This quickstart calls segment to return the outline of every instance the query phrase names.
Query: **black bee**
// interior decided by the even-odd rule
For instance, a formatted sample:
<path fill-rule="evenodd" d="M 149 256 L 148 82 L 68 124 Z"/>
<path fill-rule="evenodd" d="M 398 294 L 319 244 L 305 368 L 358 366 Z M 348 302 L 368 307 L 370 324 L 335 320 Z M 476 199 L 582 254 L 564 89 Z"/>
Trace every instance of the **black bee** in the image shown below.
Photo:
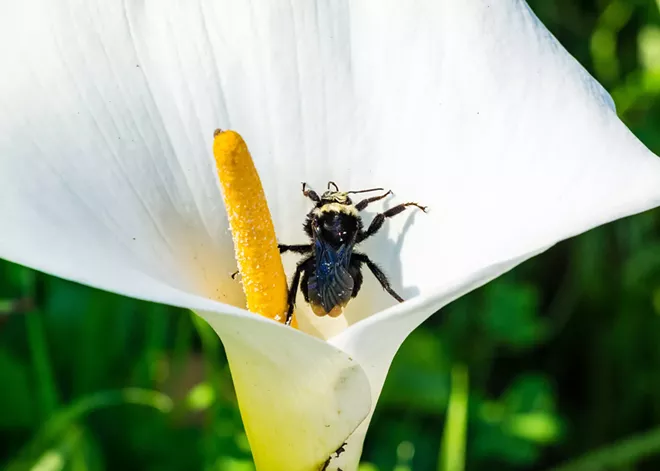
<path fill-rule="evenodd" d="M 391 190 L 382 195 L 364 199 L 354 205 L 349 195 L 384 190 L 380 188 L 356 191 L 340 192 L 338 186 L 333 182 L 328 182 L 328 189 L 320 197 L 315 191 L 308 189 L 306 183 L 302 183 L 303 194 L 314 202 L 315 206 L 308 214 L 302 227 L 313 243 L 301 245 L 278 245 L 281 253 L 289 251 L 308 255 L 298 263 L 289 289 L 286 325 L 290 324 L 299 285 L 306 301 L 317 316 L 339 316 L 350 299 L 356 297 L 362 284 L 363 278 L 361 271 L 362 265 L 366 264 L 385 290 L 400 303 L 404 301 L 392 288 L 385 274 L 367 255 L 354 251 L 355 246 L 374 234 L 381 228 L 386 218 L 399 214 L 409 206 L 415 206 L 426 212 L 426 207 L 413 202 L 403 203 L 375 216 L 368 228 L 364 230 L 359 212 L 363 210 L 371 203 L 382 199 L 391 194 Z"/>

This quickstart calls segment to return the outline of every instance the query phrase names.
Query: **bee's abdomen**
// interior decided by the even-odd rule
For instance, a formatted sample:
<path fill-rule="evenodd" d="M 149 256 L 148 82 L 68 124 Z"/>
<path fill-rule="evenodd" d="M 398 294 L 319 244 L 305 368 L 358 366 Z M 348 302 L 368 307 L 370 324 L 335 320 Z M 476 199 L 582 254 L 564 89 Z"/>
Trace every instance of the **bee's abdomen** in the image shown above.
<path fill-rule="evenodd" d="M 354 285 L 354 280 L 348 270 L 352 252 L 352 245 L 342 245 L 338 250 L 318 240 L 315 243 L 315 264 L 307 283 L 307 295 L 314 311 L 317 315 L 339 315 L 344 307 L 352 296 Z M 340 308 L 339 312 L 335 308 Z"/>
<path fill-rule="evenodd" d="M 309 277 L 308 286 L 308 290 L 309 302 L 315 314 L 320 316 L 329 315 L 335 317 L 341 313 L 344 307 L 350 299 L 353 291 L 353 280 L 350 275 L 328 282 L 320 282 L 320 278 L 315 275 Z"/>

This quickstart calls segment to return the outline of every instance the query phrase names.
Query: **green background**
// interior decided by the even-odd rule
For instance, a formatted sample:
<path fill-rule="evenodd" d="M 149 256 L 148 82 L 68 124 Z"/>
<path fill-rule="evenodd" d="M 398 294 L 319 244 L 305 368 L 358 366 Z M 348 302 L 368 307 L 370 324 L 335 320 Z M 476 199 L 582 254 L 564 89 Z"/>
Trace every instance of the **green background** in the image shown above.
<path fill-rule="evenodd" d="M 548 470 L 569 463 L 562 471 L 593 470 L 623 471 L 660 469 L 660 210 L 613 223 L 562 243 L 487 286 L 463 298 L 430 319 L 407 340 L 393 364 L 365 445 L 363 470 Z M 0 465 L 8 470 L 214 470 L 245 471 L 253 469 L 222 348 L 214 334 L 196 323 L 187 311 L 131 300 L 67 282 L 0 261 Z M 620 116 L 645 144 L 660 155 L 660 0 L 534 0 L 530 6 L 567 49 L 612 93 Z"/>

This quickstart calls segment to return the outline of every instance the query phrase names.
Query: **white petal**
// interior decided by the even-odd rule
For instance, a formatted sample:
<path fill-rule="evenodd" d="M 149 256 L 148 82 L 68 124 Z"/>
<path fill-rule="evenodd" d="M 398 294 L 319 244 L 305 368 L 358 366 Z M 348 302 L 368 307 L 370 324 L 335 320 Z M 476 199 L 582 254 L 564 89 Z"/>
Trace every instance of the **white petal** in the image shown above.
<path fill-rule="evenodd" d="M 3 155 L 21 156 L 3 164 L 4 197 L 17 202 L 8 207 L 12 258 L 43 258 L 29 247 L 44 245 L 37 235 L 65 231 L 65 243 L 77 248 L 54 264 L 67 277 L 72 254 L 95 259 L 84 251 L 110 253 L 104 245 L 119 245 L 124 258 L 137 259 L 139 271 L 185 289 L 239 305 L 242 296 L 236 284 L 223 283 L 233 267 L 230 242 L 210 158 L 209 135 L 216 126 L 233 127 L 245 134 L 264 179 L 281 241 L 304 242 L 299 224 L 310 205 L 298 191 L 301 179 L 320 186 L 332 177 L 344 187 L 385 186 L 397 192 L 391 203 L 413 199 L 430 206 L 431 214 L 401 215 L 364 247 L 384 268 L 403 297 L 432 292 L 466 269 L 476 270 L 503 257 L 520 254 L 614 218 L 646 208 L 657 201 L 658 163 L 618 121 L 600 87 L 566 54 L 520 2 L 501 2 L 495 7 L 480 1 L 417 2 L 404 15 L 400 3 L 354 3 L 270 2 L 253 9 L 236 2 L 187 4 L 168 2 L 90 5 L 61 2 L 69 8 L 34 8 L 28 3 L 7 7 L 3 61 L 13 73 L 3 78 Z M 369 276 L 362 295 L 348 307 L 348 324 L 393 303 Z M 315 327 L 302 319 L 303 327 L 326 337 L 347 325 L 341 318 L 332 326 Z M 36 213 L 18 204 L 39 197 L 42 190 L 51 194 Z M 76 268 L 88 278 L 98 278 L 86 267 Z M 62 253 L 57 241 L 49 240 L 50 250 Z"/>
<path fill-rule="evenodd" d="M 364 44 L 355 63 L 365 71 L 355 70 L 355 76 L 367 76 L 367 69 L 376 68 L 383 79 L 364 85 L 359 96 L 390 97 L 368 117 L 380 138 L 372 151 L 397 171 L 374 167 L 374 179 L 390 181 L 401 198 L 429 204 L 431 214 L 409 214 L 415 225 L 407 229 L 402 243 L 397 240 L 406 221 L 405 215 L 389 222 L 390 238 L 380 237 L 366 250 L 380 256 L 399 278 L 394 281 L 404 291 L 430 293 L 467 270 L 477 270 L 492 263 L 533 251 L 611 220 L 653 207 L 660 203 L 660 160 L 646 149 L 618 119 L 605 92 L 554 39 L 522 1 L 485 2 L 473 1 L 416 2 L 419 14 L 402 15 L 395 7 L 373 6 L 366 1 L 353 17 L 364 20 L 354 28 L 360 32 L 357 44 Z"/>
<path fill-rule="evenodd" d="M 381 156 L 406 155 L 397 165 L 397 183 L 431 207 L 431 213 L 414 215 L 414 225 L 405 229 L 405 242 L 394 250 L 386 238 L 375 239 L 370 252 L 385 258 L 385 265 L 395 274 L 394 285 L 407 297 L 421 295 L 421 299 L 442 299 L 458 282 L 506 260 L 521 261 L 559 241 L 615 219 L 652 208 L 660 204 L 660 159 L 647 150 L 618 119 L 605 92 L 559 45 L 523 2 L 485 2 L 477 1 L 425 3 L 425 15 L 397 15 L 394 8 L 367 8 L 357 17 L 370 19 L 358 30 L 381 48 L 358 63 L 371 67 L 377 64 L 384 79 L 372 85 L 373 92 L 399 101 L 400 115 L 383 112 L 372 117 L 381 128 Z M 356 348 L 350 350 L 359 358 L 375 354 L 366 350 L 380 348 L 363 339 L 366 328 L 391 331 L 396 346 L 425 316 L 413 322 L 379 314 L 341 334 Z M 390 221 L 390 233 L 401 240 L 405 217 Z M 414 45 L 394 40 L 408 34 L 415 39 Z M 392 303 L 385 294 L 381 306 Z"/>
<path fill-rule="evenodd" d="M 144 279 L 233 304 L 243 304 L 240 286 L 228 279 L 235 266 L 230 236 L 210 153 L 212 130 L 200 126 L 194 138 L 181 132 L 170 134 L 163 117 L 166 113 L 154 99 L 131 40 L 131 26 L 120 4 L 108 5 L 107 10 L 88 3 L 38 6 L 28 3 L 2 6 L 15 11 L 0 15 L 2 48 L 0 58 L 11 74 L 3 74 L 0 101 L 3 111 L 0 117 L 0 177 L 3 229 L 0 239 L 0 253 L 4 257 L 72 279 L 130 295 L 137 294 L 132 286 Z M 177 148 L 177 140 L 188 138 L 189 147 Z M 140 285 L 142 296 L 154 296 Z"/>
<path fill-rule="evenodd" d="M 660 202 L 660 164 L 617 119 L 603 90 L 571 59 L 520 1 L 455 0 L 402 2 L 207 2 L 12 2 L 0 7 L 0 62 L 9 73 L 0 76 L 0 256 L 58 275 L 125 294 L 175 304 L 190 302 L 180 291 L 241 305 L 241 289 L 227 278 L 234 267 L 230 241 L 210 155 L 210 135 L 215 127 L 232 127 L 245 135 L 262 174 L 282 242 L 303 242 L 299 224 L 310 203 L 299 194 L 299 181 L 307 180 L 319 187 L 332 178 L 344 188 L 382 186 L 395 190 L 394 202 L 414 200 L 430 206 L 432 213 L 396 217 L 364 250 L 386 269 L 396 289 L 408 299 L 420 294 L 419 305 L 400 306 L 343 335 L 343 345 L 361 359 L 376 358 L 371 341 L 358 349 L 367 325 L 386 334 L 400 322 L 395 314 L 409 309 L 421 313 L 404 322 L 398 338 L 436 307 L 432 300 L 448 299 L 451 288 L 478 278 L 504 260 L 520 260 L 560 240 L 611 220 L 655 206 Z M 393 303 L 369 276 L 362 295 L 350 305 L 344 326 Z M 386 372 L 392 352 L 380 356 L 375 370 Z M 328 336 L 341 325 L 317 325 L 319 335 Z"/>

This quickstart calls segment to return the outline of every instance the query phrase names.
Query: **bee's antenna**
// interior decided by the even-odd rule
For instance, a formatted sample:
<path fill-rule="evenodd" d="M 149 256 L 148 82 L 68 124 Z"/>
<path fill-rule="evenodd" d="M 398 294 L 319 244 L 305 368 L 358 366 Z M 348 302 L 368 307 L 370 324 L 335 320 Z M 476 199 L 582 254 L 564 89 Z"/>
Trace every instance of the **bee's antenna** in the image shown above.
<path fill-rule="evenodd" d="M 356 190 L 345 192 L 348 194 L 354 194 L 370 192 L 377 191 L 384 191 L 384 188 L 372 188 L 370 189 L 360 190 L 354 191 Z"/>
<path fill-rule="evenodd" d="M 339 192 L 339 189 L 336 183 L 332 181 L 329 181 L 328 184 L 327 189 L 330 190 L 330 187 L 331 185 L 335 187 L 335 191 Z"/>

